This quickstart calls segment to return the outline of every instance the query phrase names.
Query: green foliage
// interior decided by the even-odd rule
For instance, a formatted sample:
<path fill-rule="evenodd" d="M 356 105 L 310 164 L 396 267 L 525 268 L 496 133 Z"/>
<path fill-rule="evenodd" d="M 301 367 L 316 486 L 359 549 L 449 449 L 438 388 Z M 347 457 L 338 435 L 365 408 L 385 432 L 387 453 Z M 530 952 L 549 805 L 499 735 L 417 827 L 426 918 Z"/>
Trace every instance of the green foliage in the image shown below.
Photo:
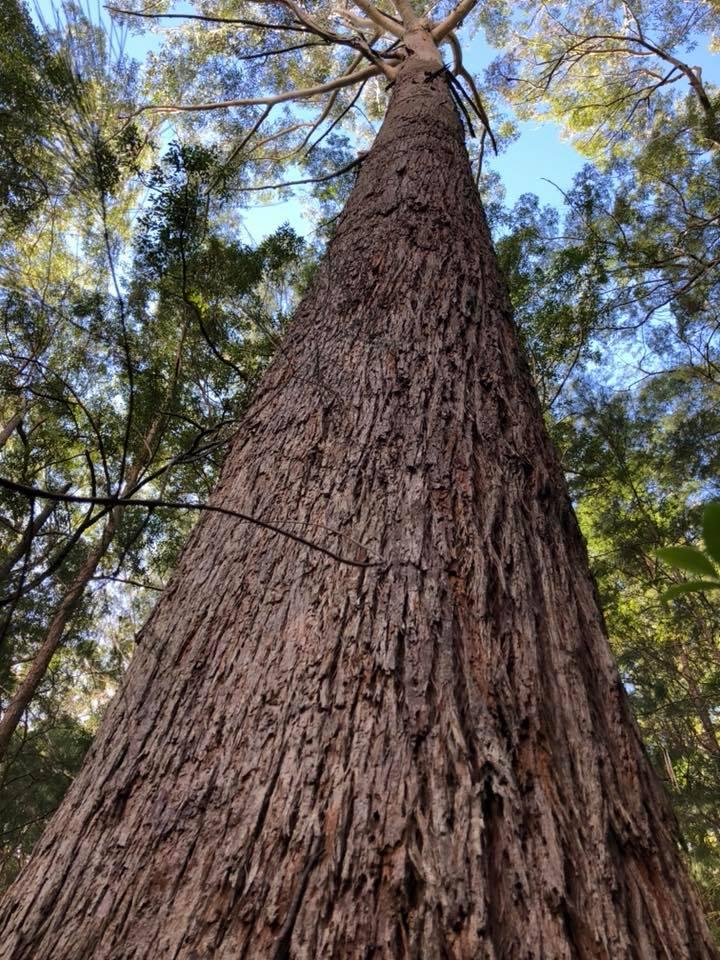
<path fill-rule="evenodd" d="M 614 156 L 628 157 L 676 127 L 676 117 L 687 114 L 687 98 L 693 99 L 694 129 L 706 149 L 720 138 L 717 117 L 718 91 L 704 83 L 700 72 L 685 60 L 700 38 L 718 28 L 717 6 L 706 0 L 695 3 L 690 11 L 682 0 L 632 0 L 601 0 L 589 6 L 571 3 L 555 6 L 530 0 L 521 3 L 510 28 L 509 47 L 495 63 L 490 74 L 493 83 L 511 100 L 522 117 L 557 121 L 582 152 L 604 165 Z M 669 139 L 663 149 L 671 147 Z"/>
<path fill-rule="evenodd" d="M 0 808 L 0 889 L 5 889 L 26 861 L 28 853 L 41 834 L 48 817 L 56 809 L 78 770 L 92 739 L 92 730 L 71 715 L 60 710 L 48 697 L 39 709 L 52 709 L 52 714 L 45 714 L 42 724 L 37 728 L 30 717 L 18 738 L 17 749 L 11 764 L 4 765 L 0 770 L 0 792 L 2 796 Z"/>
<path fill-rule="evenodd" d="M 0 450 L 0 476 L 31 486 L 90 495 L 139 494 L 149 499 L 204 501 L 212 490 L 225 450 L 294 303 L 304 242 L 284 227 L 253 249 L 236 241 L 238 209 L 224 190 L 217 151 L 198 142 L 172 142 L 161 157 L 154 153 L 150 129 L 120 119 L 131 110 L 136 69 L 73 7 L 41 38 L 26 17 L 11 30 L 26 30 L 37 90 L 51 89 L 60 107 L 25 113 L 22 127 L 9 130 L 31 150 L 47 191 L 23 180 L 21 167 L 0 169 L 10 186 L 0 217 L 0 425 L 11 428 Z M 175 564 L 195 513 L 125 506 L 110 513 L 102 507 L 40 501 L 2 490 L 0 494 L 0 707 L 11 701 L 73 584 L 92 559 L 80 599 L 62 625 L 62 640 L 0 764 L 0 884 L 12 879 L 77 770 L 98 719 L 128 661 L 134 637 Z"/>
<path fill-rule="evenodd" d="M 44 67 L 48 65 L 50 53 L 46 45 L 35 29 L 25 5 L 15 0 L 8 0 L 0 10 L 0 203 L 5 215 L 15 224 L 25 222 L 45 196 L 44 183 L 35 162 L 37 148 L 48 134 L 45 103 L 52 90 L 52 83 L 42 82 Z"/>
<path fill-rule="evenodd" d="M 669 587 L 663 594 L 663 599 L 667 601 L 687 593 L 711 591 L 720 589 L 720 571 L 714 564 L 720 562 L 720 501 L 706 505 L 703 515 L 703 537 L 706 547 L 706 552 L 689 546 L 666 547 L 656 552 L 659 559 L 676 569 L 698 575 L 703 579 L 686 581 Z"/>
<path fill-rule="evenodd" d="M 683 371 L 644 380 L 631 390 L 611 391 L 601 373 L 588 372 L 574 383 L 565 397 L 562 417 L 550 424 L 562 456 L 602 603 L 611 643 L 650 755 L 673 800 L 691 865 L 699 883 L 711 922 L 720 920 L 720 864 L 717 810 L 720 793 L 720 742 L 718 724 L 720 609 L 701 593 L 678 591 L 670 604 L 661 598 L 678 581 L 659 557 L 666 544 L 689 539 L 700 524 L 706 499 L 716 497 L 720 462 L 716 440 L 720 425 L 715 385 Z M 695 552 L 689 563 L 698 563 Z"/>

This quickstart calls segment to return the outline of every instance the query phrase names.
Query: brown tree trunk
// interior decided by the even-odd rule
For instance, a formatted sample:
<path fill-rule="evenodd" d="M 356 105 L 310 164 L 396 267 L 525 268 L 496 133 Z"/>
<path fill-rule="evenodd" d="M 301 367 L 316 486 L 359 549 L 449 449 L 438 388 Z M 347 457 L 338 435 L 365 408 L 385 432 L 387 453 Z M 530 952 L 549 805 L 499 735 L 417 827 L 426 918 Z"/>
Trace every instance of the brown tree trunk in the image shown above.
<path fill-rule="evenodd" d="M 580 535 L 517 341 L 451 98 L 435 52 L 410 34 L 407 45 L 418 48 L 401 69 L 382 131 L 365 163 L 327 256 L 228 457 L 214 502 L 259 514 L 362 559 L 359 540 L 378 563 L 359 569 L 224 516 L 205 514 L 141 637 L 126 683 L 110 708 L 85 766 L 0 911 L 0 959 L 33 960 L 412 958 L 549 958 L 708 958 L 716 956 L 674 838 L 674 820 L 640 743 L 606 638 Z"/>
<path fill-rule="evenodd" d="M 0 428 L 0 449 L 3 448 L 11 436 L 13 432 L 22 421 L 23 417 L 23 411 L 18 411 L 4 424 Z"/>

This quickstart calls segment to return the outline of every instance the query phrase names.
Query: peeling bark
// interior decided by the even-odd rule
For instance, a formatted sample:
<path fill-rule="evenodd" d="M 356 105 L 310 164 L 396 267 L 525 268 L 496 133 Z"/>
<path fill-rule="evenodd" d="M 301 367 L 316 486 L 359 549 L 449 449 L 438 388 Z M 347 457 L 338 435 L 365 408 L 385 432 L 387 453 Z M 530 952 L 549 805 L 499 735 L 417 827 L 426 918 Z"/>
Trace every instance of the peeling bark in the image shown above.
<path fill-rule="evenodd" d="M 224 467 L 214 502 L 287 523 L 318 539 L 340 530 L 345 552 L 360 540 L 380 563 L 358 570 L 226 517 L 208 513 L 196 527 L 172 581 L 143 631 L 125 685 L 112 704 L 83 770 L 0 910 L 0 959 L 76 960 L 397 958 L 515 960 L 537 958 L 708 958 L 716 956 L 677 847 L 670 808 L 644 753 L 609 649 L 582 541 L 517 340 L 453 105 L 435 52 L 423 41 L 400 70 L 386 121 L 366 161 L 320 272 L 262 386 Z"/>

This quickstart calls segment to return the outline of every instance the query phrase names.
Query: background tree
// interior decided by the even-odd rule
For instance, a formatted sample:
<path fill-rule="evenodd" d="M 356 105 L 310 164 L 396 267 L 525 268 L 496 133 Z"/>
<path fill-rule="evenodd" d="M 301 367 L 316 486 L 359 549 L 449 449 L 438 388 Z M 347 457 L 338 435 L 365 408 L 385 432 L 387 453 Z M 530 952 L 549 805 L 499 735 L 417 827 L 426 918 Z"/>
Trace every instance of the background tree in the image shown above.
<path fill-rule="evenodd" d="M 42 190 L 20 164 L 10 171 L 2 219 L 1 279 L 3 408 L 1 572 L 2 577 L 0 718 L 2 879 L 12 877 L 75 774 L 105 703 L 125 665 L 133 632 L 171 569 L 190 525 L 188 512 L 119 505 L 111 510 L 86 504 L 41 502 L 18 493 L 17 485 L 48 486 L 70 496 L 79 493 L 110 497 L 142 490 L 148 500 L 203 502 L 212 487 L 222 451 L 268 357 L 291 301 L 289 274 L 302 246 L 295 234 L 283 229 L 252 251 L 222 234 L 218 221 L 219 202 L 209 188 L 218 171 L 213 150 L 172 144 L 164 159 L 148 167 L 148 137 L 119 119 L 131 101 L 133 68 L 105 35 L 73 8 L 41 39 L 19 7 L 10 35 L 26 32 L 34 59 L 25 69 L 52 93 L 37 114 L 27 111 L 16 137 L 17 156 L 35 154 L 32 173 L 43 172 Z"/>
<path fill-rule="evenodd" d="M 668 586 L 667 569 L 657 565 L 656 551 L 673 543 L 687 543 L 697 537 L 703 505 L 717 495 L 717 409 L 718 157 L 718 90 L 694 60 L 693 50 L 704 37 L 717 31 L 717 8 L 713 4 L 600 3 L 590 9 L 529 3 L 505 34 L 508 48 L 490 72 L 495 85 L 525 117 L 557 121 L 576 145 L 601 167 L 586 167 L 564 199 L 569 213 L 559 230 L 535 222 L 533 228 L 553 264 L 570 255 L 583 276 L 596 278 L 595 322 L 586 331 L 584 356 L 591 358 L 554 406 L 554 434 L 561 447 L 606 612 L 611 638 L 651 752 L 675 799 L 692 862 L 712 916 L 719 916 L 717 834 L 713 813 L 718 796 L 714 722 L 717 700 L 710 664 L 717 660 L 718 634 L 714 604 L 702 598 L 659 603 Z"/>

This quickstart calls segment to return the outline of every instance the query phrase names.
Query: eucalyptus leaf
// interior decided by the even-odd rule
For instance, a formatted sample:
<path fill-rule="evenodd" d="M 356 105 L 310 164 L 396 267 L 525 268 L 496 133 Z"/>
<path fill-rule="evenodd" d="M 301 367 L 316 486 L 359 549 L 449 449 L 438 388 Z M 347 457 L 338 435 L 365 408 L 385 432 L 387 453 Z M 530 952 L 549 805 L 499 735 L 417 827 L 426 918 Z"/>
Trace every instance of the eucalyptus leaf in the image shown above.
<path fill-rule="evenodd" d="M 662 595 L 661 599 L 666 602 L 679 596 L 690 593 L 701 592 L 720 589 L 720 581 L 716 581 L 694 580 L 674 585 L 666 590 Z"/>
<path fill-rule="evenodd" d="M 720 563 L 720 502 L 714 502 L 706 505 L 703 516 L 703 536 L 707 553 L 716 562 Z"/>
<path fill-rule="evenodd" d="M 657 551 L 658 558 L 672 567 L 705 577 L 718 578 L 718 572 L 705 554 L 695 548 L 684 546 L 678 546 L 664 548 Z"/>

